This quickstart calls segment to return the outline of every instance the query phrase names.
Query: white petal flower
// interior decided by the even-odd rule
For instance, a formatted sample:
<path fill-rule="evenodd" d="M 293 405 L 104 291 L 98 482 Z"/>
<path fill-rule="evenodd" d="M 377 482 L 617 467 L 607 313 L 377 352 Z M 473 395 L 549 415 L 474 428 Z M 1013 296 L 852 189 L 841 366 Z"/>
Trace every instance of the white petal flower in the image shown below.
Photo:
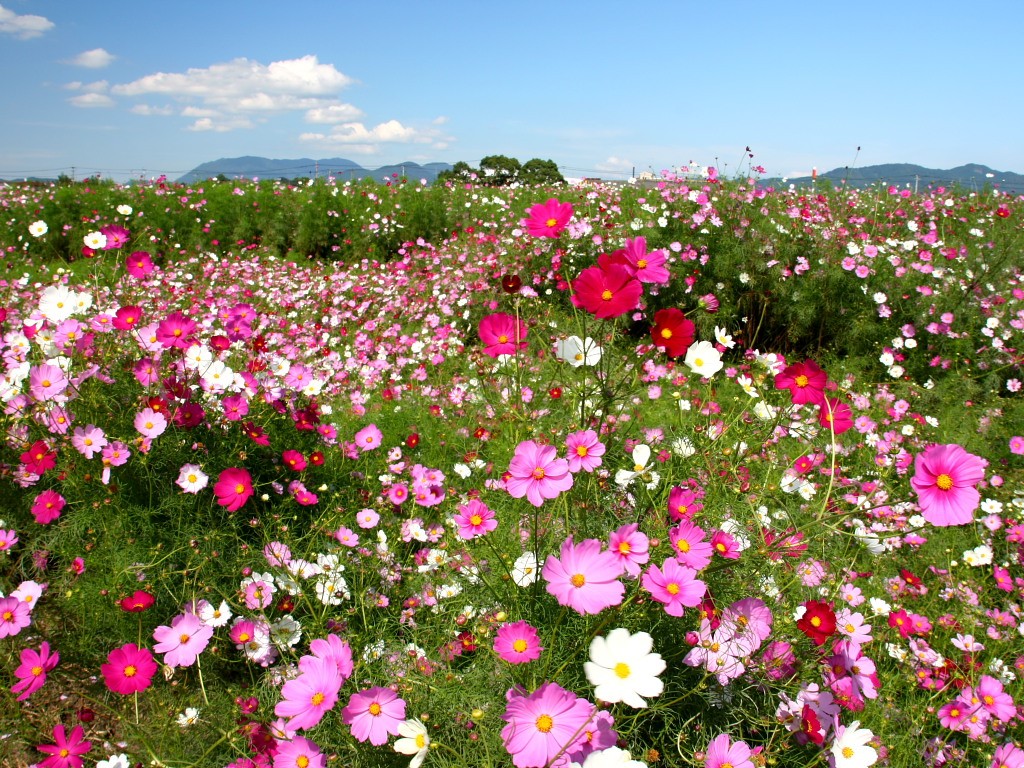
<path fill-rule="evenodd" d="M 636 708 L 645 708 L 648 702 L 642 697 L 657 697 L 663 692 L 664 684 L 658 677 L 667 665 L 660 655 L 652 652 L 653 638 L 646 632 L 632 634 L 624 628 L 615 628 L 605 637 L 595 637 L 590 644 L 590 660 L 583 665 L 588 681 L 595 686 L 594 698 L 611 703 L 622 702 Z"/>
<path fill-rule="evenodd" d="M 683 362 L 695 373 L 705 378 L 710 378 L 724 367 L 719 353 L 712 343 L 705 341 L 701 341 L 693 344 L 688 348 Z"/>
<path fill-rule="evenodd" d="M 429 735 L 426 727 L 419 719 L 413 718 L 399 724 L 398 729 L 400 738 L 393 745 L 395 751 L 407 755 L 414 755 L 410 763 L 410 768 L 419 768 L 428 753 L 430 741 Z"/>

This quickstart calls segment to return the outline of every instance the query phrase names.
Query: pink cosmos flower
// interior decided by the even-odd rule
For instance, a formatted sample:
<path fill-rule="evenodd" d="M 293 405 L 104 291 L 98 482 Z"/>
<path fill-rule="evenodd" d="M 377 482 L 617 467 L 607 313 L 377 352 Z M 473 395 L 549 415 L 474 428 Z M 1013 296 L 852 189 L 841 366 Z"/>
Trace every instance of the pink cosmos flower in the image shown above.
<path fill-rule="evenodd" d="M 513 498 L 526 497 L 529 502 L 535 506 L 540 507 L 546 499 L 552 499 L 573 486 L 573 479 L 566 460 L 556 458 L 556 449 L 552 446 L 542 446 L 531 440 L 519 443 L 508 470 L 510 475 L 504 486 Z"/>
<path fill-rule="evenodd" d="M 351 646 L 336 635 L 332 634 L 324 638 L 314 639 L 310 644 L 310 651 L 315 657 L 330 661 L 336 665 L 343 680 L 347 680 L 352 675 L 354 668 Z"/>
<path fill-rule="evenodd" d="M 49 524 L 59 518 L 62 510 L 66 506 L 66 501 L 58 492 L 51 490 L 46 490 L 37 495 L 34 500 L 31 511 L 37 523 L 42 524 Z"/>
<path fill-rule="evenodd" d="M 31 623 L 31 610 L 29 605 L 14 597 L 0 598 L 0 639 L 16 635 Z M 0 531 L 0 536 L 5 532 Z"/>
<path fill-rule="evenodd" d="M 668 502 L 668 512 L 673 521 L 689 520 L 703 508 L 703 504 L 699 501 L 699 495 L 691 489 L 675 485 L 670 492 Z"/>
<path fill-rule="evenodd" d="M 605 445 L 601 442 L 597 433 L 589 429 L 568 434 L 566 441 L 568 466 L 570 473 L 577 473 L 581 471 L 592 472 L 602 464 L 602 457 L 606 450 Z"/>
<path fill-rule="evenodd" d="M 536 628 L 524 621 L 503 624 L 497 631 L 494 643 L 494 651 L 501 659 L 512 664 L 521 664 L 538 659 L 543 648 L 540 644 L 540 638 Z"/>
<path fill-rule="evenodd" d="M 501 731 L 507 751 L 512 755 L 513 763 L 517 768 L 542 768 L 553 765 L 564 765 L 568 763 L 567 753 L 573 751 L 584 737 L 584 728 L 594 715 L 594 705 L 554 683 L 545 683 L 528 696 L 518 688 L 508 691 L 506 712 L 501 717 L 508 723 Z"/>
<path fill-rule="evenodd" d="M 44 402 L 52 399 L 61 394 L 66 390 L 69 383 L 63 371 L 57 366 L 45 363 L 41 365 L 32 367 L 29 376 L 29 393 L 37 402 Z"/>
<path fill-rule="evenodd" d="M 296 472 L 302 472 L 307 466 L 307 462 L 305 457 L 299 450 L 289 449 L 282 452 L 282 461 L 285 467 Z"/>
<path fill-rule="evenodd" d="M 273 757 L 273 768 L 326 768 L 327 764 L 326 758 L 321 752 L 317 744 L 310 740 L 299 736 L 295 736 L 288 740 L 277 740 L 276 745 L 276 751 Z"/>
<path fill-rule="evenodd" d="M 496 529 L 498 524 L 494 512 L 483 503 L 476 499 L 472 499 L 467 504 L 459 505 L 458 512 L 454 517 L 454 521 L 458 527 L 458 533 L 461 538 L 468 540 L 482 536 Z"/>
<path fill-rule="evenodd" d="M 153 650 L 164 655 L 164 664 L 173 667 L 186 667 L 194 664 L 198 656 L 207 646 L 213 634 L 213 627 L 206 625 L 193 613 L 184 613 L 173 618 L 170 626 L 161 625 L 154 630 L 153 637 L 157 642 Z"/>
<path fill-rule="evenodd" d="M 286 681 L 282 688 L 281 699 L 274 709 L 276 716 L 288 718 L 287 725 L 289 729 L 307 729 L 315 727 L 338 700 L 338 693 L 344 680 L 334 659 L 324 659 L 313 656 L 303 656 L 299 662 L 300 675 L 296 678 Z"/>
<path fill-rule="evenodd" d="M 167 419 L 164 414 L 148 407 L 141 410 L 136 416 L 134 420 L 134 425 L 137 431 L 144 437 L 152 439 L 157 437 L 163 433 L 167 426 Z"/>
<path fill-rule="evenodd" d="M 112 692 L 122 695 L 130 695 L 147 689 L 151 684 L 152 678 L 159 668 L 148 648 L 139 648 L 133 643 L 129 643 L 112 650 L 108 655 L 106 664 L 101 665 L 101 671 L 106 685 Z"/>
<path fill-rule="evenodd" d="M 733 742 L 728 734 L 723 733 L 712 740 L 708 747 L 704 764 L 706 768 L 754 768 L 754 764 L 750 759 L 752 752 L 748 745 L 742 741 Z"/>
<path fill-rule="evenodd" d="M 19 693 L 17 700 L 22 701 L 26 700 L 44 685 L 48 674 L 56 667 L 59 661 L 59 653 L 50 653 L 50 645 L 44 641 L 38 651 L 31 648 L 22 649 L 20 656 L 21 664 L 15 669 L 14 673 L 18 680 L 11 688 L 12 693 Z"/>
<path fill-rule="evenodd" d="M 854 424 L 850 405 L 836 398 L 824 396 L 819 411 L 819 423 L 823 429 L 829 430 L 837 436 L 849 430 Z"/>
<path fill-rule="evenodd" d="M 649 539 L 644 533 L 638 530 L 638 524 L 634 523 L 622 526 L 611 534 L 609 540 L 609 550 L 615 557 L 624 571 L 634 578 L 638 577 L 641 571 L 641 566 L 647 563 L 649 559 Z"/>
<path fill-rule="evenodd" d="M 218 503 L 232 513 L 240 509 L 254 493 L 251 477 L 247 470 L 240 468 L 230 468 L 221 472 L 215 485 L 214 490 Z"/>
<path fill-rule="evenodd" d="M 529 218 L 524 223 L 530 236 L 536 238 L 557 238 L 566 227 L 573 214 L 573 207 L 571 203 L 563 203 L 552 197 L 544 203 L 538 203 L 527 210 Z"/>
<path fill-rule="evenodd" d="M 126 259 L 126 271 L 133 277 L 137 279 L 141 279 L 145 277 L 153 271 L 154 265 L 150 256 L 147 252 L 139 251 L 135 251 Z"/>
<path fill-rule="evenodd" d="M 121 330 L 131 330 L 137 326 L 142 316 L 142 311 L 140 306 L 132 306 L 120 307 L 115 314 L 111 322 L 114 329 Z"/>
<path fill-rule="evenodd" d="M 976 700 L 984 710 L 1001 722 L 1008 723 L 1012 720 L 1016 712 L 1016 708 L 1013 698 L 1004 691 L 1003 683 L 988 675 L 982 675 L 978 684 L 974 689 L 971 698 L 972 702 Z"/>
<path fill-rule="evenodd" d="M 374 687 L 354 694 L 350 697 L 349 702 L 342 710 L 342 720 L 351 727 L 353 737 L 362 742 L 367 741 L 376 746 L 384 744 L 390 735 L 399 735 L 398 727 L 405 719 L 406 703 L 391 690 L 379 687 Z"/>
<path fill-rule="evenodd" d="M 665 560 L 660 568 L 656 565 L 651 565 L 644 573 L 641 580 L 642 587 L 651 594 L 653 599 L 663 604 L 667 614 L 678 617 L 682 616 L 684 607 L 694 607 L 699 605 L 706 591 L 706 586 L 704 582 L 696 578 L 696 571 L 692 568 L 680 565 L 673 557 Z"/>
<path fill-rule="evenodd" d="M 91 742 L 84 740 L 84 728 L 79 725 L 73 728 L 70 735 L 66 735 L 64 726 L 60 724 L 53 727 L 53 734 L 55 743 L 38 745 L 37 749 L 45 754 L 50 755 L 38 764 L 39 768 L 81 768 L 83 761 L 80 756 L 91 750 Z"/>
<path fill-rule="evenodd" d="M 604 609 L 621 603 L 626 588 L 619 580 L 623 568 L 614 554 L 601 550 L 602 544 L 598 539 L 588 539 L 575 546 L 570 536 L 562 545 L 560 558 L 549 555 L 541 572 L 547 583 L 546 589 L 561 605 L 570 607 L 582 615 L 599 613 Z"/>
<path fill-rule="evenodd" d="M 364 452 L 378 448 L 382 443 L 383 435 L 380 429 L 374 424 L 370 424 L 357 432 L 354 437 L 354 441 L 359 450 Z"/>
<path fill-rule="evenodd" d="M 712 560 L 714 551 L 710 542 L 705 541 L 705 531 L 688 520 L 682 520 L 669 531 L 669 537 L 674 549 L 677 559 L 681 564 L 699 571 L 708 566 Z"/>
<path fill-rule="evenodd" d="M 980 501 L 980 495 L 974 486 L 984 479 L 984 461 L 979 457 L 965 451 L 961 446 L 954 444 L 943 445 L 933 444 L 915 458 L 915 474 L 909 482 L 918 495 L 918 502 L 925 520 L 936 526 L 962 525 L 971 521 Z"/>
<path fill-rule="evenodd" d="M 990 768 L 1024 768 L 1024 751 L 1011 742 L 1006 742 L 995 750 Z"/>
<path fill-rule="evenodd" d="M 1024 455 L 1024 437 L 1018 436 L 1012 436 L 1009 441 L 1009 448 L 1012 453 L 1018 455 Z"/>
<path fill-rule="evenodd" d="M 120 248 L 127 244 L 130 236 L 130 231 L 119 225 L 114 224 L 104 226 L 99 230 L 106 238 L 106 243 L 103 250 L 111 250 Z"/>
<path fill-rule="evenodd" d="M 408 487 L 403 483 L 395 483 L 387 488 L 387 495 L 390 502 L 395 505 L 399 506 L 407 501 L 408 497 Z"/>
<path fill-rule="evenodd" d="M 640 237 L 625 240 L 625 248 L 611 253 L 610 262 L 622 264 L 635 277 L 642 283 L 668 284 L 670 277 L 669 271 L 665 266 L 667 258 L 666 254 L 662 249 L 647 253 L 646 237 Z"/>
<path fill-rule="evenodd" d="M 0 552 L 10 551 L 19 540 L 15 530 L 8 530 L 0 529 Z"/>
<path fill-rule="evenodd" d="M 606 319 L 618 317 L 636 308 L 643 292 L 642 284 L 630 274 L 626 268 L 617 264 L 609 264 L 604 267 L 597 266 L 584 269 L 572 283 L 572 302 L 600 319 Z"/>
<path fill-rule="evenodd" d="M 503 355 L 514 355 L 516 351 L 527 347 L 527 342 L 523 341 L 527 334 L 527 327 L 516 317 L 506 313 L 496 313 L 485 316 L 479 323 L 478 330 L 481 340 L 485 345 L 483 353 L 493 358 Z"/>

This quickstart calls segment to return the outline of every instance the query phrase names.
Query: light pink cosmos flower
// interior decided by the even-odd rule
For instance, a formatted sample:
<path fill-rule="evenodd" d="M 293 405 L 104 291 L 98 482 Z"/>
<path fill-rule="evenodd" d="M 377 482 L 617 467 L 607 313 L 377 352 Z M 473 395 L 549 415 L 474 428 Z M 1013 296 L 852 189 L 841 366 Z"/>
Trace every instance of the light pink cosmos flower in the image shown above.
<path fill-rule="evenodd" d="M 601 549 L 602 543 L 596 539 L 588 539 L 575 546 L 571 536 L 562 545 L 559 559 L 552 555 L 548 557 L 542 570 L 542 576 L 547 582 L 546 590 L 562 605 L 570 607 L 582 615 L 599 613 L 606 608 L 621 604 L 626 587 L 618 580 L 624 570 L 615 555 Z"/>
<path fill-rule="evenodd" d="M 594 705 L 555 683 L 545 683 L 529 695 L 519 689 L 511 689 L 507 695 L 507 706 L 502 718 L 508 723 L 502 730 L 502 738 L 515 766 L 519 768 L 540 768 L 546 766 L 568 764 L 567 753 L 572 752 L 585 736 L 584 728 L 594 715 Z"/>
<path fill-rule="evenodd" d="M 962 525 L 971 521 L 980 501 L 980 495 L 975 486 L 984 479 L 985 462 L 979 457 L 969 453 L 957 444 L 933 444 L 915 458 L 915 474 L 910 481 L 912 487 L 918 495 L 918 502 L 925 520 L 936 526 Z"/>
<path fill-rule="evenodd" d="M 609 551 L 614 555 L 625 572 L 634 578 L 638 577 L 641 571 L 641 566 L 647 563 L 649 559 L 649 539 L 644 533 L 638 530 L 638 524 L 634 523 L 622 526 L 611 534 L 609 540 Z"/>
<path fill-rule="evenodd" d="M 384 744 L 390 735 L 399 735 L 399 726 L 405 719 L 406 702 L 388 688 L 374 687 L 351 695 L 348 705 L 342 709 L 342 720 L 350 726 L 353 737 L 357 740 L 363 742 L 367 741 L 376 746 Z"/>
<path fill-rule="evenodd" d="M 31 611 L 29 605 L 13 597 L 0 598 L 0 639 L 16 635 L 24 628 L 31 624 Z"/>
<path fill-rule="evenodd" d="M 354 438 L 355 443 L 359 450 L 363 452 L 378 448 L 382 444 L 383 435 L 380 429 L 374 424 L 370 424 L 357 432 Z"/>
<path fill-rule="evenodd" d="M 76 427 L 73 434 L 72 441 L 72 446 L 88 459 L 92 459 L 98 451 L 100 451 L 107 446 L 108 441 L 102 429 L 91 424 L 84 427 Z"/>
<path fill-rule="evenodd" d="M 706 591 L 706 583 L 696 578 L 696 571 L 692 568 L 679 564 L 674 558 L 669 558 L 659 567 L 652 564 L 643 575 L 641 582 L 644 589 L 651 593 L 653 599 L 663 604 L 666 612 L 670 615 L 678 617 L 682 616 L 684 607 L 694 607 L 699 605 Z"/>
<path fill-rule="evenodd" d="M 567 461 L 556 457 L 557 452 L 554 446 L 542 446 L 530 440 L 519 443 L 508 470 L 510 477 L 506 480 L 505 488 L 513 498 L 521 498 L 525 496 L 530 503 L 538 507 L 542 505 L 545 499 L 552 499 L 573 486 L 573 477 L 569 470 Z"/>
<path fill-rule="evenodd" d="M 45 364 L 32 367 L 29 376 L 29 393 L 36 401 L 41 402 L 51 400 L 64 392 L 69 383 L 64 373 L 57 365 Z"/>
<path fill-rule="evenodd" d="M 202 470 L 200 466 L 195 464 L 185 464 L 180 468 L 179 475 L 175 483 L 186 493 L 196 494 L 207 486 L 209 478 Z"/>
<path fill-rule="evenodd" d="M 338 699 L 338 693 L 344 681 L 338 667 L 333 660 L 320 658 L 313 656 L 303 656 L 299 662 L 300 676 L 284 683 L 281 692 L 281 699 L 275 707 L 275 715 L 288 718 L 287 728 L 299 730 L 312 728 L 319 724 L 325 714 L 334 706 Z"/>
<path fill-rule="evenodd" d="M 148 407 L 141 410 L 136 416 L 134 420 L 134 425 L 137 431 L 144 437 L 152 439 L 157 437 L 165 431 L 167 426 L 167 420 L 164 414 Z"/>
<path fill-rule="evenodd" d="M 494 651 L 503 660 L 512 664 L 521 664 L 536 660 L 540 655 L 543 649 L 540 643 L 540 638 L 536 628 L 524 621 L 502 624 L 497 631 L 494 642 Z"/>
<path fill-rule="evenodd" d="M 164 654 L 164 664 L 173 667 L 187 667 L 195 663 L 198 656 L 207 646 L 213 634 L 213 627 L 206 625 L 193 613 L 184 613 L 173 618 L 170 626 L 162 625 L 154 629 L 153 637 L 157 641 L 153 649 L 156 653 Z"/>
<path fill-rule="evenodd" d="M 723 733 L 711 741 L 708 747 L 704 764 L 706 768 L 754 768 L 754 764 L 750 759 L 752 752 L 748 745 L 742 741 L 733 742 L 728 734 Z"/>

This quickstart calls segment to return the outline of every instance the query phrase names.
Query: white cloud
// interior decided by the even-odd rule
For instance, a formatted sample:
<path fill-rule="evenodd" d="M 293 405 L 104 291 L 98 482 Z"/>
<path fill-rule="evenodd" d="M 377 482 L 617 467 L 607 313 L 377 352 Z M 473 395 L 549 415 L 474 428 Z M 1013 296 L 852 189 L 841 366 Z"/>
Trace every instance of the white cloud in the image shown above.
<path fill-rule="evenodd" d="M 307 122 L 317 124 L 324 124 L 347 123 L 362 117 L 364 113 L 354 105 L 343 103 L 339 103 L 307 110 L 305 117 Z"/>
<path fill-rule="evenodd" d="M 299 140 L 324 149 L 338 149 L 343 148 L 348 151 L 366 153 L 376 152 L 381 144 L 430 144 L 435 150 L 447 147 L 450 137 L 444 136 L 435 128 L 420 129 L 404 125 L 396 120 L 390 120 L 369 128 L 360 122 L 351 122 L 333 126 L 329 134 L 309 132 L 300 135 Z"/>
<path fill-rule="evenodd" d="M 69 102 L 74 106 L 82 108 L 101 108 L 112 107 L 115 102 L 106 94 L 95 92 L 88 92 L 70 98 Z"/>
<path fill-rule="evenodd" d="M 53 28 L 55 24 L 44 17 L 36 15 L 20 15 L 0 5 L 0 33 L 11 34 L 24 40 L 39 36 Z"/>
<path fill-rule="evenodd" d="M 102 48 L 97 48 L 82 52 L 68 62 L 70 64 L 83 67 L 96 69 L 103 68 L 111 64 L 117 58 Z"/>
<path fill-rule="evenodd" d="M 187 130 L 198 132 L 204 132 L 208 131 L 217 132 L 226 132 L 242 128 L 251 128 L 253 124 L 251 120 L 243 117 L 230 118 L 226 119 L 222 118 L 201 117 L 189 126 Z"/>
<path fill-rule="evenodd" d="M 174 110 L 171 106 L 167 105 L 159 107 L 147 104 L 137 104 L 130 108 L 131 113 L 146 116 L 166 116 L 174 114 Z"/>
<path fill-rule="evenodd" d="M 596 170 L 614 172 L 622 172 L 631 171 L 635 164 L 631 160 L 619 158 L 614 156 L 610 156 L 604 161 L 596 164 Z"/>
<path fill-rule="evenodd" d="M 437 116 L 432 122 L 433 125 L 438 125 L 438 126 L 446 124 L 450 119 L 446 116 Z"/>

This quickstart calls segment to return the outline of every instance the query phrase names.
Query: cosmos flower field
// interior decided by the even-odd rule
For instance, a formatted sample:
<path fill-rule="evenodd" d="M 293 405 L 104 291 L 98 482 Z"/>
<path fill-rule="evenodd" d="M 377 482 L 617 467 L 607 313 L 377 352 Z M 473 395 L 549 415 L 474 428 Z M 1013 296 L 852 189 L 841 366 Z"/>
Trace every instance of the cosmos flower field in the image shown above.
<path fill-rule="evenodd" d="M 189 188 L 164 181 L 0 186 L 5 269 L 0 284 L 0 402 L 0 754 L 5 765 L 218 767 L 433 766 L 752 768 L 756 766 L 1024 766 L 1024 243 L 1021 197 L 998 190 L 777 188 L 700 169 L 648 185 L 491 188 L 478 183 L 214 182 Z"/>

